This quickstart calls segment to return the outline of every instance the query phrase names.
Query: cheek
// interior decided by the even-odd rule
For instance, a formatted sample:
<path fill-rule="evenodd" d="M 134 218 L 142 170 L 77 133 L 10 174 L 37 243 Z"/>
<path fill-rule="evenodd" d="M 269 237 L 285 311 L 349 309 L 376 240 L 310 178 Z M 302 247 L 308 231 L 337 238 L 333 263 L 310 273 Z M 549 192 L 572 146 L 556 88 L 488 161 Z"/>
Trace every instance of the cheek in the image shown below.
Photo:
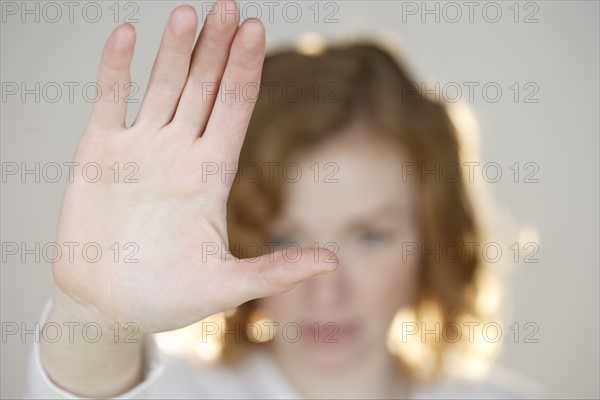
<path fill-rule="evenodd" d="M 416 261 L 411 261 L 404 263 L 399 262 L 400 258 L 398 258 L 385 265 L 375 265 L 367 280 L 364 276 L 359 281 L 355 282 L 355 289 L 359 299 L 358 304 L 365 308 L 362 310 L 371 318 L 376 318 L 379 320 L 390 320 L 400 308 L 413 304 L 418 289 L 419 277 L 419 265 Z"/>

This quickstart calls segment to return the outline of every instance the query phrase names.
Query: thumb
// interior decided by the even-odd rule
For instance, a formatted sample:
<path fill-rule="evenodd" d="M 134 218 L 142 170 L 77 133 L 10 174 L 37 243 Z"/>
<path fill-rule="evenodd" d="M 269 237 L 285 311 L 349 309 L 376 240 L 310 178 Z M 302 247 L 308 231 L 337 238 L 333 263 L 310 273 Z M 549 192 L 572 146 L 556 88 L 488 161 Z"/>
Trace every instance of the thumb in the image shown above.
<path fill-rule="evenodd" d="M 289 290 L 299 283 L 312 277 L 332 272 L 337 269 L 339 261 L 335 253 L 323 248 L 312 247 L 314 248 L 296 248 L 283 250 L 258 257 L 238 260 L 235 265 L 233 275 L 237 276 L 235 280 L 240 286 L 237 291 L 240 295 L 244 296 L 246 301 L 256 298 L 278 294 Z"/>

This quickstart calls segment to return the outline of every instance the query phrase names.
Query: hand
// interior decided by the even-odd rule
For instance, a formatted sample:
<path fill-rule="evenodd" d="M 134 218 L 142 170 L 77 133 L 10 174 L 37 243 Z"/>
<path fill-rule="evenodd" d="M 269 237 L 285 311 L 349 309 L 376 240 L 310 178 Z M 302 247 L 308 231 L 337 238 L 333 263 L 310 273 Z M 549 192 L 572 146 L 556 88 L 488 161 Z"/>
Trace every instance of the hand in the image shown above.
<path fill-rule="evenodd" d="M 207 243 L 215 244 L 223 250 L 227 242 L 226 203 L 233 179 L 229 173 L 226 180 L 202 178 L 202 162 L 223 163 L 231 170 L 237 161 L 254 104 L 247 96 L 206 94 L 205 82 L 229 89 L 259 83 L 265 48 L 265 32 L 260 20 L 248 20 L 238 27 L 238 18 L 216 12 L 209 16 L 196 43 L 197 15 L 192 7 L 183 6 L 175 9 L 169 19 L 138 116 L 130 128 L 125 127 L 126 93 L 115 99 L 113 85 L 124 88 L 130 80 L 130 68 L 135 42 L 135 28 L 126 24 L 115 29 L 105 45 L 97 80 L 103 96 L 94 104 L 92 115 L 75 153 L 74 160 L 82 165 L 98 163 L 103 175 L 95 184 L 79 178 L 69 183 L 64 196 L 57 235 L 57 243 L 76 242 L 80 244 L 95 243 L 102 251 L 102 257 L 97 262 L 77 252 L 75 262 L 63 257 L 53 265 L 54 277 L 59 291 L 79 306 L 92 310 L 108 322 L 133 322 L 144 332 L 157 332 L 179 328 L 252 299 L 279 293 L 312 276 L 334 270 L 338 264 L 324 261 L 333 258 L 327 250 L 320 249 L 315 263 L 315 249 L 304 249 L 299 261 L 291 263 L 279 254 L 266 255 L 253 262 L 236 259 L 228 253 L 224 261 L 220 255 L 203 255 Z M 220 0 L 217 6 L 231 10 L 234 5 Z M 132 183 L 123 182 L 128 172 L 135 172 Z M 115 182 L 117 169 L 121 177 Z"/>

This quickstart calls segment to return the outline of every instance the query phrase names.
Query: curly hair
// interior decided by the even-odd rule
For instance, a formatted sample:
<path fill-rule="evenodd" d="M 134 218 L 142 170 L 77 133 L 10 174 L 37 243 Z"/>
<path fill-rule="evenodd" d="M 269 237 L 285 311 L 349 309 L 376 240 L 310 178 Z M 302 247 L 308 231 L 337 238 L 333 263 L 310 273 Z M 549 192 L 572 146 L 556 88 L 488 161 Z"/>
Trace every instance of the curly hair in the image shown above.
<path fill-rule="evenodd" d="M 432 318 L 431 311 L 435 310 L 435 321 L 455 331 L 457 324 L 445 325 L 466 318 L 477 321 L 484 317 L 476 303 L 481 289 L 477 284 L 483 261 L 480 255 L 469 252 L 468 243 L 480 242 L 481 235 L 476 214 L 464 179 L 429 179 L 428 171 L 461 164 L 461 137 L 444 104 L 430 99 L 419 91 L 419 86 L 389 52 L 372 43 L 361 43 L 327 48 L 318 55 L 303 55 L 292 50 L 268 55 L 263 68 L 261 89 L 240 156 L 238 173 L 232 187 L 227 207 L 229 243 L 232 254 L 242 258 L 257 256 L 267 249 L 243 244 L 264 242 L 267 225 L 282 207 L 282 174 L 271 174 L 271 179 L 244 179 L 241 174 L 250 167 L 256 169 L 258 177 L 267 177 L 273 165 L 283 165 L 292 151 L 316 145 L 338 132 L 359 115 L 367 120 L 374 132 L 380 132 L 399 141 L 408 151 L 416 169 L 410 172 L 421 175 L 419 188 L 423 214 L 419 216 L 423 235 L 421 249 L 433 249 L 451 245 L 454 257 L 428 257 L 423 253 L 417 301 L 411 318 L 420 321 Z M 439 372 L 444 363 L 444 355 L 458 343 L 448 340 L 425 342 L 432 359 L 428 373 Z M 256 307 L 255 301 L 249 301 L 227 317 L 227 324 L 249 323 Z M 233 357 L 242 346 L 239 342 L 225 341 L 223 351 L 224 359 Z"/>

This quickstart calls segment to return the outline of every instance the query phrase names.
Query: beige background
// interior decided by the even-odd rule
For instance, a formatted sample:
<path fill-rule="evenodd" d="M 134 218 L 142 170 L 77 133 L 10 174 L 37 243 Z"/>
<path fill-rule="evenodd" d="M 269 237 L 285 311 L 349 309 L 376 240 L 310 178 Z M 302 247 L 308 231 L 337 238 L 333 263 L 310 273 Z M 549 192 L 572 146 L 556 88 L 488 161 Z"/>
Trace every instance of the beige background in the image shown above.
<path fill-rule="evenodd" d="M 536 162 L 540 167 L 537 184 L 514 183 L 509 178 L 488 186 L 497 200 L 540 238 L 539 264 L 517 264 L 508 278 L 504 305 L 512 322 L 536 322 L 540 328 L 537 345 L 506 341 L 499 363 L 544 383 L 554 397 L 598 397 L 599 353 L 598 159 L 599 147 L 599 3 L 595 1 L 538 1 L 525 10 L 522 2 L 520 20 L 537 6 L 537 23 L 514 23 L 513 2 L 497 2 L 503 13 L 499 23 L 486 22 L 481 13 L 485 2 L 480 2 L 471 24 L 465 14 L 457 24 L 446 21 L 456 14 L 448 8 L 437 24 L 430 15 L 424 24 L 419 15 L 402 17 L 406 1 L 340 1 L 326 9 L 320 4 L 322 15 L 336 10 L 337 23 L 314 22 L 309 8 L 312 2 L 298 2 L 305 13 L 297 24 L 283 19 L 281 2 L 270 23 L 264 16 L 269 46 L 283 45 L 306 31 L 321 32 L 328 38 L 340 39 L 363 35 L 386 37 L 404 53 L 409 64 L 423 79 L 442 82 L 498 82 L 504 91 L 502 99 L 496 103 L 486 102 L 479 91 L 470 105 L 482 129 L 482 160 L 499 162 L 506 170 L 513 162 Z M 42 98 L 37 103 L 30 94 L 23 103 L 19 96 L 9 96 L 1 102 L 1 162 L 68 162 L 91 109 L 78 90 L 70 103 L 64 82 L 93 83 L 103 42 L 115 25 L 112 2 L 96 2 L 103 14 L 97 23 L 86 22 L 82 16 L 83 2 L 75 9 L 73 22 L 69 22 L 65 6 L 61 20 L 51 23 L 56 11 L 41 7 L 39 24 L 30 14 L 24 23 L 9 7 L 23 3 L 2 1 L 1 72 L 4 96 L 7 82 L 41 83 L 56 82 L 64 88 L 62 98 L 54 104 Z M 52 242 L 64 183 L 28 182 L 22 183 L 13 177 L 2 184 L 1 233 L 3 242 Z M 1 322 L 24 322 L 32 328 L 51 292 L 51 272 L 49 263 L 21 262 L 14 256 L 1 266 Z M 146 81 L 168 11 L 179 2 L 149 1 L 119 5 L 121 21 L 126 13 L 136 10 L 138 41 L 133 68 L 134 81 Z M 25 384 L 26 355 L 32 344 L 10 337 L 2 345 L 1 397 L 20 397 Z M 514 103 L 509 87 L 514 82 L 538 84 L 537 104 Z M 190 2 L 201 10 L 202 2 Z M 36 2 L 28 1 L 28 7 L 35 8 Z"/>

